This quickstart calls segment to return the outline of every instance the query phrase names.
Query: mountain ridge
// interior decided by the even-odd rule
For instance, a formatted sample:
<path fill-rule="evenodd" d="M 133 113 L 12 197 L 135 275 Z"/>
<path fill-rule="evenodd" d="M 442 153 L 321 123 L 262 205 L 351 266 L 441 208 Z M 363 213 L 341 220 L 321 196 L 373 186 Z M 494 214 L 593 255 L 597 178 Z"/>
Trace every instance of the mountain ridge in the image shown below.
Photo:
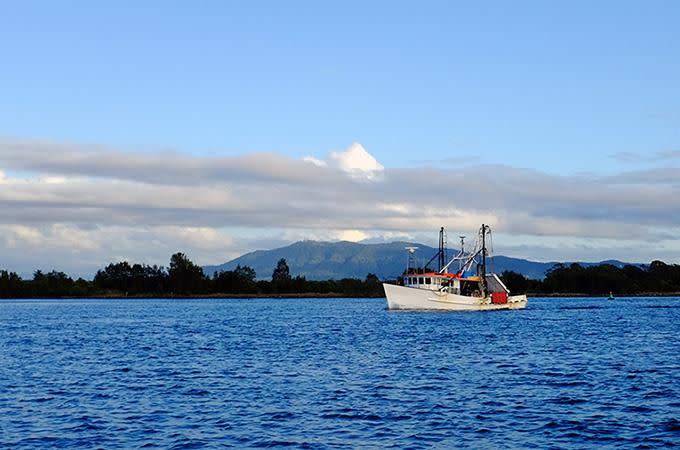
<path fill-rule="evenodd" d="M 415 242 L 400 241 L 385 243 L 361 243 L 346 241 L 321 241 L 306 240 L 293 243 L 287 246 L 269 250 L 255 250 L 219 265 L 208 265 L 203 267 L 205 274 L 210 275 L 217 271 L 232 270 L 238 265 L 252 267 L 256 272 L 258 279 L 269 279 L 279 259 L 286 259 L 292 276 L 304 276 L 310 280 L 320 280 L 350 278 L 363 278 L 370 272 L 382 279 L 394 279 L 403 272 L 406 262 L 406 253 L 403 247 L 410 246 L 418 247 L 417 262 L 422 265 L 426 262 L 437 252 L 435 248 Z M 490 269 L 498 273 L 509 270 L 523 274 L 527 278 L 542 279 L 547 271 L 556 264 L 570 264 L 574 262 L 541 262 L 501 255 L 496 255 L 489 261 Z M 619 267 L 629 264 L 640 267 L 646 265 L 611 259 L 599 262 L 575 262 L 585 267 L 602 264 L 610 264 Z M 449 257 L 456 250 L 449 249 Z"/>

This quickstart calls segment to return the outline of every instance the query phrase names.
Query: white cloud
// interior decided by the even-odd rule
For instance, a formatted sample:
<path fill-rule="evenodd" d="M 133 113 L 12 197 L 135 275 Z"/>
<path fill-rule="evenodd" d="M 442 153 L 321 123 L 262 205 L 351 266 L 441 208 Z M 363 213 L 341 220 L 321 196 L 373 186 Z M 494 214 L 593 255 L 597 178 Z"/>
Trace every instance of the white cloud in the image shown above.
<path fill-rule="evenodd" d="M 227 232 L 219 229 L 206 227 L 158 226 L 112 226 L 102 225 L 84 229 L 75 224 L 60 224 L 31 226 L 0 224 L 0 249 L 2 253 L 0 269 L 8 269 L 30 274 L 34 269 L 51 270 L 63 270 L 74 275 L 89 277 L 110 262 L 127 261 L 167 266 L 171 254 L 181 251 L 200 264 L 218 264 L 236 257 L 250 249 Z"/>
<path fill-rule="evenodd" d="M 9 247 L 19 247 L 23 244 L 38 245 L 43 241 L 43 236 L 37 229 L 22 225 L 10 225 L 4 231 Z"/>
<path fill-rule="evenodd" d="M 355 177 L 359 178 L 374 179 L 380 176 L 384 172 L 384 168 L 360 143 L 353 143 L 350 147 L 343 151 L 336 152 L 332 152 L 329 157 L 332 166 L 335 166 Z"/>
<path fill-rule="evenodd" d="M 317 166 L 318 167 L 326 167 L 329 165 L 324 161 L 323 161 L 311 156 L 307 156 L 303 158 L 303 161 L 308 162 Z"/>
<path fill-rule="evenodd" d="M 548 175 L 537 171 L 498 165 L 470 166 L 453 171 L 430 168 L 386 169 L 358 143 L 343 151 L 329 153 L 324 161 L 311 157 L 300 160 L 274 154 L 260 154 L 226 158 L 174 153 L 128 153 L 115 150 L 60 144 L 0 141 L 0 218 L 2 263 L 10 267 L 23 263 L 33 267 L 51 260 L 58 267 L 96 268 L 115 258 L 128 258 L 149 263 L 165 263 L 174 251 L 184 251 L 200 264 L 220 263 L 252 248 L 256 242 L 283 243 L 305 238 L 320 240 L 375 240 L 404 236 L 429 236 L 445 225 L 451 233 L 471 234 L 484 222 L 509 235 L 522 235 L 551 240 L 595 239 L 601 254 L 609 247 L 616 258 L 618 248 L 607 243 L 614 239 L 628 244 L 626 249 L 642 249 L 649 239 L 666 242 L 653 248 L 659 258 L 675 256 L 678 238 L 667 232 L 680 222 L 680 197 L 677 168 L 665 167 L 607 177 Z M 639 250 L 641 261 L 650 255 Z M 577 252 L 577 246 L 562 251 Z M 548 259 L 560 259 L 559 253 Z M 21 178 L 9 174 L 20 172 Z"/>
<path fill-rule="evenodd" d="M 173 242 L 179 242 L 192 248 L 209 251 L 221 252 L 228 251 L 230 247 L 234 246 L 234 241 L 232 237 L 225 234 L 218 229 L 209 227 L 175 226 L 163 226 L 155 228 L 154 233 L 167 240 Z"/>
<path fill-rule="evenodd" d="M 370 236 L 366 232 L 359 230 L 342 230 L 336 234 L 337 240 L 353 242 L 358 242 L 366 239 Z"/>
<path fill-rule="evenodd" d="M 318 167 L 328 167 L 339 170 L 358 180 L 374 180 L 379 179 L 385 169 L 361 144 L 355 142 L 345 150 L 330 152 L 325 160 L 322 160 L 312 156 L 305 156 L 302 160 Z"/>
<path fill-rule="evenodd" d="M 411 211 L 408 204 L 402 203 L 393 202 L 391 203 L 380 203 L 375 206 L 385 211 L 395 213 L 402 215 L 410 215 Z"/>
<path fill-rule="evenodd" d="M 65 224 L 56 223 L 45 227 L 39 227 L 20 225 L 11 225 L 4 227 L 4 232 L 12 247 L 21 248 L 28 245 L 38 251 L 43 246 L 50 248 L 56 247 L 74 252 L 96 250 L 98 247 L 96 240 L 92 238 L 91 233 Z"/>

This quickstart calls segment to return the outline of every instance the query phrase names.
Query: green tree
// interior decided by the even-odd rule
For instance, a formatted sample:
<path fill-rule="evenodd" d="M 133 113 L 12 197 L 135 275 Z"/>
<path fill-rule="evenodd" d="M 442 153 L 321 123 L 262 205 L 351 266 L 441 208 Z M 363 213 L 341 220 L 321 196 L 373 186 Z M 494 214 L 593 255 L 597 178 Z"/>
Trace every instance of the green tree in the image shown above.
<path fill-rule="evenodd" d="M 234 271 L 239 282 L 243 286 L 248 286 L 254 285 L 256 278 L 256 273 L 254 269 L 248 266 L 242 266 L 238 265 Z"/>
<path fill-rule="evenodd" d="M 285 259 L 286 258 L 281 258 L 278 262 L 276 267 L 273 272 L 272 277 L 272 286 L 275 292 L 289 292 L 292 288 L 292 280 L 289 268 Z"/>
<path fill-rule="evenodd" d="M 275 283 L 287 282 L 291 280 L 290 271 L 285 258 L 281 258 L 278 262 L 276 267 L 273 272 L 272 277 L 272 282 Z"/>
<path fill-rule="evenodd" d="M 519 273 L 512 271 L 505 271 L 501 273 L 501 278 L 503 282 L 512 294 L 521 294 L 526 293 L 528 289 L 529 283 L 525 276 Z"/>
<path fill-rule="evenodd" d="M 48 283 L 46 275 L 40 270 L 36 270 L 34 273 L 33 278 L 31 282 L 31 295 L 33 296 L 44 297 L 48 296 Z"/>
<path fill-rule="evenodd" d="M 93 281 L 95 287 L 101 291 L 116 291 L 122 294 L 160 294 L 166 291 L 167 279 L 167 275 L 163 267 L 153 266 L 149 266 L 142 264 L 135 264 L 131 265 L 126 261 L 110 264 L 105 268 L 97 272 Z"/>
<path fill-rule="evenodd" d="M 364 294 L 373 297 L 380 297 L 384 296 L 382 284 L 379 279 L 376 275 L 372 273 L 368 273 L 364 282 Z"/>
<path fill-rule="evenodd" d="M 73 295 L 75 282 L 63 272 L 54 271 L 44 274 L 41 270 L 37 270 L 34 274 L 33 280 L 31 282 L 31 294 L 40 297 L 61 297 Z"/>
<path fill-rule="evenodd" d="M 220 293 L 247 293 L 254 292 L 257 290 L 255 270 L 248 266 L 243 266 L 238 265 L 233 271 L 227 271 L 215 272 L 212 282 L 213 288 L 213 292 Z"/>
<path fill-rule="evenodd" d="M 203 293 L 206 285 L 206 278 L 201 267 L 196 265 L 183 253 L 175 253 L 171 258 L 168 273 L 169 284 L 174 292 L 187 294 L 196 293 Z"/>
<path fill-rule="evenodd" d="M 25 296 L 23 281 L 20 276 L 13 272 L 9 272 L 3 269 L 0 273 L 0 298 L 14 298 L 22 296 Z"/>

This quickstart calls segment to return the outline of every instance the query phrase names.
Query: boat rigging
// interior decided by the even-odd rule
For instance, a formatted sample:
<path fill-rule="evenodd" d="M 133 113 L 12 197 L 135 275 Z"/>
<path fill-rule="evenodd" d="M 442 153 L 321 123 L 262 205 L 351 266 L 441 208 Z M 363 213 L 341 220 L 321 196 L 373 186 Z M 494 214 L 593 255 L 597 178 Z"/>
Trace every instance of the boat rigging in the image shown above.
<path fill-rule="evenodd" d="M 437 252 L 421 269 L 415 266 L 415 252 L 418 247 L 406 247 L 408 253 L 407 266 L 401 278 L 401 285 L 383 284 L 387 299 L 389 309 L 429 309 L 462 310 L 518 309 L 526 307 L 527 301 L 526 295 L 509 296 L 510 292 L 500 278 L 494 273 L 487 271 L 487 257 L 490 257 L 486 244 L 491 241 L 491 229 L 489 225 L 481 224 L 475 244 L 469 252 L 465 250 L 464 236 L 460 236 L 461 247 L 457 254 L 447 261 L 446 233 L 443 227 L 439 230 L 439 247 Z M 437 271 L 433 270 L 428 267 L 437 260 Z M 455 273 L 449 271 L 457 261 L 458 269 Z"/>

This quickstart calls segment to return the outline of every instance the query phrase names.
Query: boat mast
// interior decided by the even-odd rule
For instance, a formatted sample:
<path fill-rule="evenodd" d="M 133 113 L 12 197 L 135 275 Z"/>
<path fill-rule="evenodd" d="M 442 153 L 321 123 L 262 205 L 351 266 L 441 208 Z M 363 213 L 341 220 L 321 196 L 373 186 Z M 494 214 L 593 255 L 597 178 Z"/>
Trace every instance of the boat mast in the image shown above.
<path fill-rule="evenodd" d="M 485 241 L 485 236 L 488 228 L 488 226 L 482 223 L 481 232 L 482 236 L 481 237 L 482 245 L 481 256 L 482 254 L 481 275 L 481 280 L 482 296 L 486 297 L 487 293 L 486 270 L 486 261 L 487 251 Z"/>
<path fill-rule="evenodd" d="M 446 263 L 446 243 L 444 227 L 441 227 L 439 235 L 439 242 L 438 265 L 438 272 L 440 272 Z"/>

